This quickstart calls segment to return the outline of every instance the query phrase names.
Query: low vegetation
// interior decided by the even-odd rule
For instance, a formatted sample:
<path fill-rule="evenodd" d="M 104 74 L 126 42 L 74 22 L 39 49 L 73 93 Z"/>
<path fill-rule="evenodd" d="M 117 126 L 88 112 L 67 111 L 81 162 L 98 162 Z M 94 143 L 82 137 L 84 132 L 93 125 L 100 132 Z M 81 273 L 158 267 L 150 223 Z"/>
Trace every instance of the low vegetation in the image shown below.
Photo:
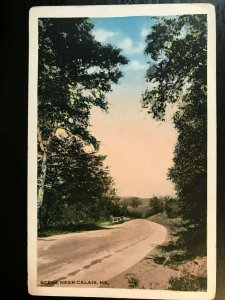
<path fill-rule="evenodd" d="M 82 223 L 84 224 L 70 224 L 66 226 L 58 226 L 60 227 L 54 226 L 52 227 L 50 226 L 47 228 L 43 230 L 39 230 L 38 234 L 40 238 L 41 237 L 46 237 L 54 235 L 70 233 L 75 232 L 87 231 L 92 230 L 99 230 L 103 229 L 102 227 L 97 225 L 93 223 L 86 224 Z"/>
<path fill-rule="evenodd" d="M 205 291 L 207 288 L 207 281 L 206 277 L 199 277 L 192 275 L 185 275 L 178 278 L 177 277 L 173 277 L 169 280 L 170 286 L 169 290 L 186 291 Z"/>
<path fill-rule="evenodd" d="M 135 288 L 139 288 L 139 279 L 135 277 L 130 277 L 128 280 L 128 282 L 129 288 L 134 289 Z"/>
<path fill-rule="evenodd" d="M 155 263 L 177 271 L 179 275 L 171 277 L 169 281 L 169 290 L 194 291 L 199 291 L 206 290 L 207 286 L 206 265 L 205 247 L 201 242 L 197 240 L 197 236 L 200 236 L 198 231 L 195 239 L 194 230 L 188 229 L 186 222 L 181 216 L 179 202 L 175 197 L 163 196 L 154 196 L 147 199 L 139 199 L 141 203 L 138 207 L 127 206 L 127 209 L 130 216 L 141 218 L 146 218 L 151 221 L 164 225 L 167 229 L 169 234 L 168 241 L 157 248 L 157 252 L 153 257 L 154 264 Z M 136 282 L 135 277 L 131 277 L 128 282 L 130 288 L 135 288 Z"/>
<path fill-rule="evenodd" d="M 187 251 L 186 242 L 188 241 L 184 240 L 185 233 L 187 237 L 189 233 L 188 233 L 183 224 L 183 219 L 180 217 L 173 218 L 169 218 L 167 213 L 166 211 L 159 213 L 152 216 L 148 219 L 152 221 L 164 225 L 168 229 L 169 235 L 169 239 L 167 243 L 158 247 L 157 255 L 153 256 L 153 261 L 158 264 L 179 271 L 179 275 L 175 277 L 171 277 L 169 281 L 170 285 L 168 289 L 172 290 L 189 291 L 199 291 L 206 290 L 207 286 L 206 261 L 206 257 L 204 254 L 201 243 L 196 241 L 196 244 L 189 244 L 188 247 L 191 251 Z"/>

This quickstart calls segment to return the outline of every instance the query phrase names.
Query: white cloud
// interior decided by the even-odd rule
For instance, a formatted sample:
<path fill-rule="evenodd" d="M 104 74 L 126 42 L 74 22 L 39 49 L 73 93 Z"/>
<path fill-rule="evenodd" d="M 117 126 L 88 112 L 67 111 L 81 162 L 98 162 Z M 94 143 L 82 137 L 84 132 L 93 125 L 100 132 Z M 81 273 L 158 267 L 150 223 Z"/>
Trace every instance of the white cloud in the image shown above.
<path fill-rule="evenodd" d="M 144 38 L 149 34 L 151 30 L 145 27 L 143 27 L 140 33 L 140 36 L 144 37 Z"/>
<path fill-rule="evenodd" d="M 147 65 L 145 64 L 140 63 L 138 60 L 131 60 L 127 67 L 130 69 L 135 70 L 142 70 L 147 68 Z"/>
<path fill-rule="evenodd" d="M 118 46 L 124 50 L 127 51 L 131 50 L 133 46 L 133 43 L 131 39 L 129 38 L 125 38 Z"/>
<path fill-rule="evenodd" d="M 145 48 L 145 43 L 141 42 L 140 42 L 136 48 L 132 50 L 134 50 L 134 53 L 143 52 Z"/>
<path fill-rule="evenodd" d="M 152 29 L 151 28 L 143 27 L 140 33 L 140 36 L 146 38 L 146 36 L 152 32 Z"/>
<path fill-rule="evenodd" d="M 97 41 L 101 42 L 105 42 L 110 38 L 115 36 L 116 34 L 117 36 L 117 33 L 112 31 L 108 31 L 104 29 L 97 29 L 93 30 L 93 33 Z"/>
<path fill-rule="evenodd" d="M 118 47 L 125 51 L 126 52 L 130 54 L 133 54 L 138 53 L 143 51 L 145 47 L 145 44 L 142 42 L 141 42 L 136 45 L 133 42 L 130 38 L 125 38 L 123 41 L 118 44 Z"/>

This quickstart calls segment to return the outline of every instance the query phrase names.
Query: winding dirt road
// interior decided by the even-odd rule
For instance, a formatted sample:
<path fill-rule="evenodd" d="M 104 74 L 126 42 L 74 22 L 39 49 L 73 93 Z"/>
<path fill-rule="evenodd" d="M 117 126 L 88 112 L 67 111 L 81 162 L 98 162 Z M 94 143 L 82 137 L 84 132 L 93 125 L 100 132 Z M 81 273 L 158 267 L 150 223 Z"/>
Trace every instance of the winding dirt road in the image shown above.
<path fill-rule="evenodd" d="M 137 219 L 121 224 L 115 225 L 112 229 L 108 229 L 78 233 L 74 233 L 43 238 L 38 238 L 38 285 L 54 286 L 59 284 L 64 286 L 83 287 L 97 287 L 105 284 L 107 286 L 109 280 L 138 262 L 154 248 L 158 245 L 163 243 L 166 239 L 167 231 L 164 226 L 145 220 Z"/>

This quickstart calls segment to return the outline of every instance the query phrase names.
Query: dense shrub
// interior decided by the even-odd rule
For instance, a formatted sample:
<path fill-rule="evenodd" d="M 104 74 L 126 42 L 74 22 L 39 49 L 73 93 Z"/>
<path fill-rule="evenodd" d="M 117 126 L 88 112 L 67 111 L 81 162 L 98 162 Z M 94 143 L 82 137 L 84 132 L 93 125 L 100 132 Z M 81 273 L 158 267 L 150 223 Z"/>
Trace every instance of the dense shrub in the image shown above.
<path fill-rule="evenodd" d="M 164 211 L 164 199 L 162 197 L 158 197 L 154 196 L 155 197 L 150 198 L 149 204 L 150 208 L 149 214 L 152 215 L 160 213 Z"/>
<path fill-rule="evenodd" d="M 169 290 L 188 291 L 206 291 L 207 287 L 207 278 L 205 277 L 199 277 L 192 275 L 184 275 L 186 276 L 178 277 L 172 277 L 169 281 L 170 285 Z"/>
<path fill-rule="evenodd" d="M 138 288 L 139 286 L 139 279 L 135 277 L 132 277 L 128 279 L 129 288 Z"/>

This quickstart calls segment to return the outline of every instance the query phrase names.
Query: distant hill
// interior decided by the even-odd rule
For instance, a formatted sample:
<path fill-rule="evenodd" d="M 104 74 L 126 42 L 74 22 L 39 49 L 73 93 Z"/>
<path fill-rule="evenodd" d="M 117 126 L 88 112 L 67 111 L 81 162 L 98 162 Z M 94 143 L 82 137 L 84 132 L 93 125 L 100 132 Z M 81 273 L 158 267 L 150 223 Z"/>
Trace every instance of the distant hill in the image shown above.
<path fill-rule="evenodd" d="M 121 200 L 133 198 L 137 198 L 142 201 L 144 202 L 149 201 L 150 197 L 148 198 L 143 198 L 135 196 L 123 196 L 118 198 L 122 199 Z"/>
<path fill-rule="evenodd" d="M 141 203 L 138 207 L 134 208 L 130 206 L 128 206 L 128 210 L 131 212 L 134 212 L 139 213 L 143 216 L 141 217 L 145 217 L 145 214 L 149 211 L 150 207 L 149 206 L 150 198 L 141 198 L 133 196 L 129 196 L 131 197 L 120 197 L 120 200 L 123 201 L 123 200 L 127 200 L 134 197 L 141 201 Z"/>
<path fill-rule="evenodd" d="M 134 197 L 141 201 L 142 202 L 140 206 L 147 206 L 145 205 L 149 206 L 149 204 L 150 198 L 141 198 L 134 196 L 129 196 L 125 197 L 120 197 L 121 202 L 122 200 L 126 200 Z"/>

